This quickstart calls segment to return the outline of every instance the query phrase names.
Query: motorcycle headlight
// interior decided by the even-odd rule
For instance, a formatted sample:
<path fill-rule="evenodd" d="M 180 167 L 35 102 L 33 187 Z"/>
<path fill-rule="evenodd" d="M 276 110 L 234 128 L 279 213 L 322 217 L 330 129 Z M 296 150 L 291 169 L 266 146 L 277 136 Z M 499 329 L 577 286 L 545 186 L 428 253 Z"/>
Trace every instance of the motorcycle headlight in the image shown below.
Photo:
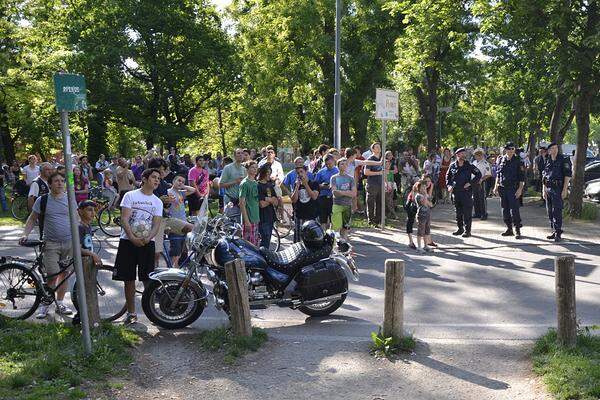
<path fill-rule="evenodd" d="M 186 246 L 188 249 L 192 249 L 193 247 L 194 240 L 196 235 L 192 232 L 188 232 L 186 236 L 185 241 Z"/>

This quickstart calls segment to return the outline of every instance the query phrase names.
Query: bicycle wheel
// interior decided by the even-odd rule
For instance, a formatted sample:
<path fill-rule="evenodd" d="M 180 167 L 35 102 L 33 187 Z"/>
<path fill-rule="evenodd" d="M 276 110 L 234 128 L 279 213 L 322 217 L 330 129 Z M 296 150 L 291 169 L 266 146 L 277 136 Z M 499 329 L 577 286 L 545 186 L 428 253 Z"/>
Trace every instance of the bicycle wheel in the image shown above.
<path fill-rule="evenodd" d="M 121 232 L 120 219 L 120 212 L 115 209 L 113 210 L 109 208 L 103 208 L 100 212 L 97 218 L 100 228 L 107 236 L 116 237 L 120 236 Z"/>
<path fill-rule="evenodd" d="M 41 283 L 36 275 L 27 267 L 23 265 L 14 263 L 8 263 L 0 266 L 0 315 L 7 318 L 16 319 L 26 319 L 34 313 L 40 304 L 41 298 Z"/>
<path fill-rule="evenodd" d="M 102 321 L 110 322 L 115 320 L 122 316 L 126 311 L 126 307 L 122 284 L 112 279 L 113 276 L 114 266 L 107 265 L 103 265 L 98 268 L 97 279 L 97 293 L 100 316 Z M 72 302 L 76 309 L 79 310 L 77 294 L 77 285 L 75 284 L 72 290 Z"/>
<path fill-rule="evenodd" d="M 11 210 L 12 216 L 16 219 L 21 221 L 25 221 L 29 215 L 29 211 L 27 205 L 27 198 L 22 196 L 18 196 L 12 199 Z"/>
<path fill-rule="evenodd" d="M 278 215 L 279 220 L 275 223 L 275 227 L 279 234 L 282 239 L 288 236 L 292 230 L 294 226 L 294 220 L 292 214 L 293 211 L 289 211 L 285 203 Z"/>

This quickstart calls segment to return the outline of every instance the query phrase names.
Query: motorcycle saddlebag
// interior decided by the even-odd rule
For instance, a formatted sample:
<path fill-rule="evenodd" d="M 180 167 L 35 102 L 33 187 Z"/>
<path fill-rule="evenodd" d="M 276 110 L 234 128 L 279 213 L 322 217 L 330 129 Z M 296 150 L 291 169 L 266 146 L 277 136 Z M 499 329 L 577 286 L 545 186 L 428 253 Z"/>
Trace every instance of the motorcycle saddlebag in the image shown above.
<path fill-rule="evenodd" d="M 297 283 L 296 290 L 304 301 L 313 300 L 325 297 L 347 292 L 348 286 L 347 278 L 342 266 L 333 260 L 327 259 L 318 262 L 305 267 L 301 270 L 295 279 Z"/>

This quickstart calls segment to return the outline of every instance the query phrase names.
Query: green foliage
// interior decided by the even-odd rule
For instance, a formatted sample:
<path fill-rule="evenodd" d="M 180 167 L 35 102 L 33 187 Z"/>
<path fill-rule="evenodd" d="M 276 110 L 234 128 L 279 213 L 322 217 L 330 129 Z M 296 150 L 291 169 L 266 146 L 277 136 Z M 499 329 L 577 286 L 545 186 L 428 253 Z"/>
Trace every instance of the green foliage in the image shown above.
<path fill-rule="evenodd" d="M 85 394 L 79 387 L 85 382 L 101 381 L 123 368 L 131 361 L 130 348 L 140 340 L 136 334 L 122 327 L 108 324 L 102 327 L 102 331 L 93 336 L 93 347 L 94 353 L 90 356 L 86 356 L 83 350 L 80 331 L 76 328 L 58 324 L 37 324 L 20 321 L 5 321 L 5 325 L 0 333 L 0 397 L 15 399 L 53 399 L 84 398 Z"/>
<path fill-rule="evenodd" d="M 201 347 L 208 350 L 222 352 L 224 353 L 223 360 L 228 364 L 233 364 L 239 358 L 249 352 L 255 352 L 267 341 L 268 337 L 264 330 L 257 328 L 252 328 L 252 336 L 248 337 L 244 337 L 234 336 L 230 328 L 221 327 L 212 330 L 200 332 L 199 339 Z"/>
<path fill-rule="evenodd" d="M 385 337 L 382 332 L 382 328 L 380 327 L 378 332 L 371 332 L 371 353 L 377 357 L 389 358 L 401 352 L 411 352 L 416 346 L 416 341 L 412 335 L 401 337 L 403 338 Z"/>
<path fill-rule="evenodd" d="M 560 400 L 574 399 L 587 400 L 598 399 L 600 395 L 600 336 L 594 336 L 591 331 L 600 327 L 595 327 L 581 329 L 578 334 L 577 345 L 574 349 L 563 349 L 557 343 L 557 334 L 554 328 L 536 342 L 533 352 L 533 359 L 534 371 L 542 377 L 550 392 L 554 394 Z"/>

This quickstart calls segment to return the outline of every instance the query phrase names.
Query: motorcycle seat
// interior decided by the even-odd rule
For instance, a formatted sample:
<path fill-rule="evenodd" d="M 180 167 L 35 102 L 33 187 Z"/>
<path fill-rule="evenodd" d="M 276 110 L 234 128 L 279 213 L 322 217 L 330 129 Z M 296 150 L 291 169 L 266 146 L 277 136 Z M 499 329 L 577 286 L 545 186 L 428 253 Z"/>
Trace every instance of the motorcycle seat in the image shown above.
<path fill-rule="evenodd" d="M 323 246 L 321 249 L 316 250 L 308 249 L 303 243 L 299 242 L 300 243 L 295 243 L 285 249 L 278 252 L 262 247 L 259 250 L 265 259 L 268 265 L 278 271 L 290 275 L 296 270 L 300 268 L 314 263 L 326 257 L 331 253 L 332 247 L 328 245 Z"/>

